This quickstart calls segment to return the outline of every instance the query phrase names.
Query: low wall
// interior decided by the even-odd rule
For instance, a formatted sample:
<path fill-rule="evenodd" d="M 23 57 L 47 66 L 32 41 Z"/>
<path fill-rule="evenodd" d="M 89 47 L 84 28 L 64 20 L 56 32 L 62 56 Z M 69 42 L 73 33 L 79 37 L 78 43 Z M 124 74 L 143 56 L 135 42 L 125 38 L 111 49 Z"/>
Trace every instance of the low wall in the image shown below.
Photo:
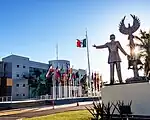
<path fill-rule="evenodd" d="M 4 102 L 5 103 L 0 103 L 0 110 L 9 109 L 14 109 L 28 107 L 35 107 L 47 105 L 51 105 L 49 106 L 53 105 L 53 100 L 37 100 L 33 101 L 24 101 L 20 102 L 22 101 L 17 102 L 17 101 L 10 103 L 11 102 L 6 103 Z M 66 99 L 54 100 L 54 104 L 57 105 L 72 104 L 72 103 L 81 102 L 85 102 L 90 101 L 97 100 L 100 98 L 98 97 L 89 97 L 85 98 L 70 98 Z"/>
<path fill-rule="evenodd" d="M 106 86 L 103 88 L 102 89 L 101 93 L 102 97 L 102 101 L 106 104 L 109 102 L 114 102 L 120 100 L 125 102 L 125 104 L 126 104 L 132 100 L 132 104 L 131 106 L 133 114 L 144 115 L 150 115 L 150 84 L 147 82 L 143 83 L 138 83 L 128 84 L 116 85 Z"/>

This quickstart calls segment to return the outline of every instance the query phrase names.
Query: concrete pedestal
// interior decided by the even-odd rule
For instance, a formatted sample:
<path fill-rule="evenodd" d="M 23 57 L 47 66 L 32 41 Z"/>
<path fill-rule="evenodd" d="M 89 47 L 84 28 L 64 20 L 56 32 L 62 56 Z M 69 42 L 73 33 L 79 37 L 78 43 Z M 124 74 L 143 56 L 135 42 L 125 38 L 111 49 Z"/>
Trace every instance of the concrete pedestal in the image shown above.
<path fill-rule="evenodd" d="M 104 104 L 106 104 L 110 101 L 115 102 L 119 100 L 124 101 L 126 105 L 127 104 L 132 100 L 132 104 L 131 107 L 133 114 L 142 115 L 150 115 L 150 84 L 147 82 L 144 83 L 138 83 L 128 84 L 114 85 L 108 86 L 104 86 L 104 89 L 103 87 L 101 92 L 102 98 L 102 102 L 103 100 Z"/>

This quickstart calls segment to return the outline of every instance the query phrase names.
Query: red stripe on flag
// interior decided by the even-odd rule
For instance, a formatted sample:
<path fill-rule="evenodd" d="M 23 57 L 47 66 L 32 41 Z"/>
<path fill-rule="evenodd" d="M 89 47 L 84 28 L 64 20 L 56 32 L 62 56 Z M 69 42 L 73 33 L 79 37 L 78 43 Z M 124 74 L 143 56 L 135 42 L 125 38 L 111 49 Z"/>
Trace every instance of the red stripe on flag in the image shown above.
<path fill-rule="evenodd" d="M 81 41 L 77 39 L 77 47 L 81 47 Z"/>

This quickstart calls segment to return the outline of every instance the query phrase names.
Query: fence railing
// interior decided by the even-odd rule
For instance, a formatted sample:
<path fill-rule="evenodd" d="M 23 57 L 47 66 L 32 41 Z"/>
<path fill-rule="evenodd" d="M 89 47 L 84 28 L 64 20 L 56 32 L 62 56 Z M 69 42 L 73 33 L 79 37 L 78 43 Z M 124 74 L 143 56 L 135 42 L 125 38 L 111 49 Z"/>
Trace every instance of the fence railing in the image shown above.
<path fill-rule="evenodd" d="M 12 101 L 12 96 L 2 96 L 4 97 L 0 97 L 0 102 L 3 102 Z"/>
<path fill-rule="evenodd" d="M 20 101 L 24 100 L 22 101 L 34 100 L 58 100 L 65 99 L 69 99 L 73 98 L 71 99 L 75 98 L 79 98 L 92 97 L 100 97 L 100 94 L 89 94 L 91 95 L 77 96 L 70 96 L 68 97 L 64 96 L 60 97 L 59 95 L 54 96 L 50 95 L 43 95 L 32 98 L 24 99 L 18 99 L 17 102 L 19 100 Z M 9 102 L 13 101 L 12 96 L 2 96 L 4 97 L 0 97 L 0 102 Z"/>

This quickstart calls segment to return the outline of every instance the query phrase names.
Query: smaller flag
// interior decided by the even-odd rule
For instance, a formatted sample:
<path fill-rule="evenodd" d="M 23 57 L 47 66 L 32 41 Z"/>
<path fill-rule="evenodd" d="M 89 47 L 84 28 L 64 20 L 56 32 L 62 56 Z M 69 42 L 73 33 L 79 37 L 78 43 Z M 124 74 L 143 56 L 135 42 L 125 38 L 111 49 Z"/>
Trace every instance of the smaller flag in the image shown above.
<path fill-rule="evenodd" d="M 71 67 L 69 73 L 72 74 L 72 70 L 73 71 Z"/>
<path fill-rule="evenodd" d="M 94 79 L 96 82 L 96 75 L 97 75 L 95 71 L 94 75 Z"/>
<path fill-rule="evenodd" d="M 77 43 L 76 43 L 78 48 L 79 46 L 81 48 L 82 46 L 82 48 L 86 47 L 86 39 L 81 40 L 77 39 Z"/>
<path fill-rule="evenodd" d="M 69 74 L 69 70 L 70 66 L 67 62 L 66 64 L 66 73 Z"/>
<path fill-rule="evenodd" d="M 51 64 L 49 68 L 49 69 L 46 75 L 46 78 L 48 78 L 50 74 L 50 73 L 54 72 L 53 66 Z"/>
<path fill-rule="evenodd" d="M 93 81 L 94 78 L 93 71 L 92 74 L 91 78 Z"/>
<path fill-rule="evenodd" d="M 72 73 L 71 78 L 71 79 L 75 79 L 76 78 L 74 73 Z"/>
<path fill-rule="evenodd" d="M 75 78 L 79 78 L 79 72 L 76 72 L 75 76 L 77 77 Z"/>
<path fill-rule="evenodd" d="M 64 72 L 63 65 L 60 70 L 60 73 L 63 74 Z"/>
<path fill-rule="evenodd" d="M 97 79 L 96 81 L 97 75 L 95 71 L 94 76 L 94 87 L 96 91 L 96 87 Z"/>
<path fill-rule="evenodd" d="M 60 80 L 58 79 L 62 76 L 60 76 L 60 72 L 58 68 L 58 65 L 55 70 L 55 79 L 58 80 Z"/>

